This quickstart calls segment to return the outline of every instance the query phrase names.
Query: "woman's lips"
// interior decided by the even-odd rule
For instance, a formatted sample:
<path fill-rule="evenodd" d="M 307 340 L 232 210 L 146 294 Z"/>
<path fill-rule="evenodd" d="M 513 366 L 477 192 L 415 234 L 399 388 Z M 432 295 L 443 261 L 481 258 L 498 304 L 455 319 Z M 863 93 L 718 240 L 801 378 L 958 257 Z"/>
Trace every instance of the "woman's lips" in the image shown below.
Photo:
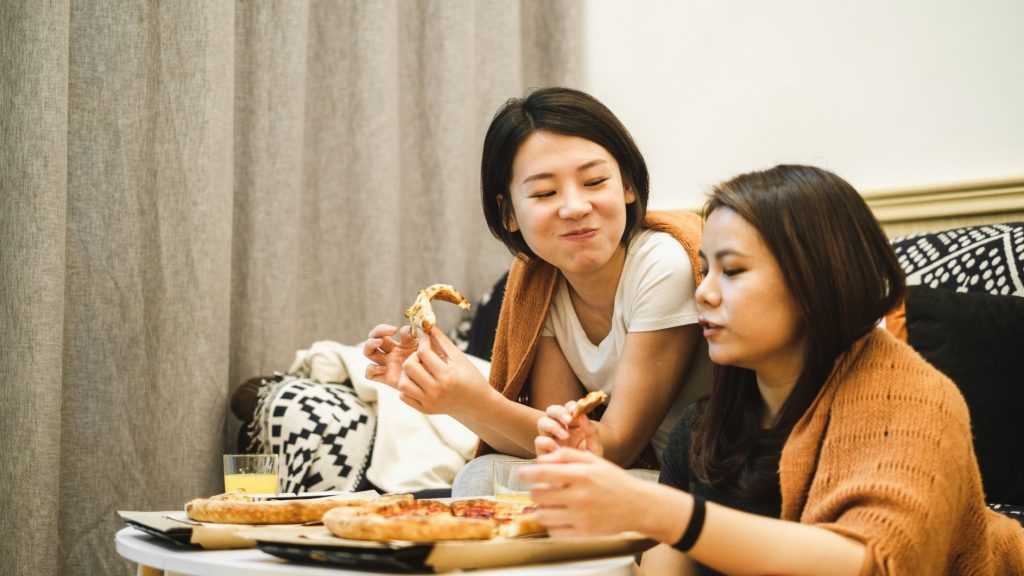
<path fill-rule="evenodd" d="M 722 327 L 706 320 L 699 320 L 698 322 L 703 330 L 703 335 L 706 339 L 716 335 L 721 331 Z"/>
<path fill-rule="evenodd" d="M 596 229 L 588 228 L 584 228 L 571 231 L 562 235 L 563 238 L 573 241 L 590 239 L 597 234 Z"/>

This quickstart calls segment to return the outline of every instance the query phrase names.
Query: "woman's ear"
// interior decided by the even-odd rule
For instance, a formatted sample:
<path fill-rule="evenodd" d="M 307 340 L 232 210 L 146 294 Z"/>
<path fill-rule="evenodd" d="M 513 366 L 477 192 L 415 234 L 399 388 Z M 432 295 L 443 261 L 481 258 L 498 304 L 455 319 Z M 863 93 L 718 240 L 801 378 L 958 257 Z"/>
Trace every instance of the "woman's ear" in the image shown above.
<path fill-rule="evenodd" d="M 502 216 L 502 221 L 506 223 L 506 229 L 510 232 L 519 232 L 519 227 L 516 221 L 514 211 L 512 211 L 510 206 L 507 205 L 503 194 L 498 194 L 496 197 Z"/>
<path fill-rule="evenodd" d="M 636 200 L 636 195 L 632 187 L 633 186 L 627 186 L 624 191 L 625 203 L 627 205 L 634 203 Z"/>

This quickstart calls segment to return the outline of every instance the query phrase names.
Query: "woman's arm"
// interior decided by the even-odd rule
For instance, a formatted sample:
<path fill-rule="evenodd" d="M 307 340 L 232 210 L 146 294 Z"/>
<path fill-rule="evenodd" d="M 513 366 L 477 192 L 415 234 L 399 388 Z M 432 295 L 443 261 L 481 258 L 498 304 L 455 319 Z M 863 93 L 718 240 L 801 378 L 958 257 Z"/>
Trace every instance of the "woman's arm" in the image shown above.
<path fill-rule="evenodd" d="M 621 466 L 627 466 L 634 462 L 648 444 L 673 404 L 687 370 L 691 364 L 701 333 L 698 325 L 693 324 L 649 332 L 632 332 L 627 334 L 625 346 L 615 371 L 611 396 L 608 407 L 600 421 L 595 423 L 604 451 L 604 457 Z"/>
<path fill-rule="evenodd" d="M 639 531 L 665 544 L 673 544 L 681 538 L 693 511 L 694 499 L 689 493 L 635 478 L 608 462 L 584 451 L 562 449 L 539 458 L 541 464 L 522 470 L 519 477 L 535 484 L 530 497 L 540 505 L 537 518 L 556 536 L 595 535 L 612 534 L 627 530 Z M 687 554 L 693 559 L 722 572 L 733 574 L 857 575 L 864 564 L 866 548 L 863 544 L 823 528 L 755 515 L 708 503 L 701 535 Z M 683 554 L 663 547 L 646 567 L 661 573 L 661 568 L 673 569 L 679 563 L 668 553 Z"/>
<path fill-rule="evenodd" d="M 647 576 L 661 575 L 696 576 L 697 572 L 696 564 L 687 556 L 666 544 L 659 544 L 643 553 L 640 564 L 642 575 Z"/>
<path fill-rule="evenodd" d="M 421 336 L 417 350 L 406 358 L 396 387 L 403 401 L 422 412 L 430 414 L 444 413 L 451 416 L 469 428 L 485 442 L 500 452 L 523 458 L 533 458 L 537 421 L 544 415 L 540 410 L 506 398 L 489 384 L 485 377 L 451 341 L 435 327 L 428 334 L 429 338 Z M 564 402 L 579 395 L 580 386 L 562 357 L 562 367 L 558 363 L 561 354 L 553 338 L 542 338 L 530 374 L 545 374 L 545 384 L 539 387 L 531 386 L 531 394 L 534 400 L 558 399 Z M 568 370 L 568 378 L 564 376 L 563 370 Z"/>
<path fill-rule="evenodd" d="M 539 450 L 545 451 L 555 444 L 576 448 L 586 441 L 588 450 L 626 467 L 637 459 L 663 421 L 678 393 L 678 388 L 693 358 L 700 336 L 699 327 L 695 324 L 648 332 L 627 333 L 625 346 L 614 374 L 611 399 L 600 422 L 573 423 L 570 412 L 572 404 L 552 402 L 546 410 L 546 417 L 538 422 L 537 429 L 542 438 L 551 438 L 544 444 L 537 444 Z"/>

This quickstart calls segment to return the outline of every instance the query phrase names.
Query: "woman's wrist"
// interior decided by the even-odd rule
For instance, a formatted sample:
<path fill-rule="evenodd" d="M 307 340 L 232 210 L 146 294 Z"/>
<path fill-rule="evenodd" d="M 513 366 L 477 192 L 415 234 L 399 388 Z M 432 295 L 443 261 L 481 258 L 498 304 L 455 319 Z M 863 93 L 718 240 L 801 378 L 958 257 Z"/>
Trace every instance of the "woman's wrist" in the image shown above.
<path fill-rule="evenodd" d="M 693 508 L 693 498 L 689 493 L 661 484 L 655 484 L 652 489 L 649 488 L 641 492 L 645 503 L 641 516 L 643 527 L 639 530 L 653 539 L 671 546 L 678 542 L 685 530 Z M 636 480 L 644 483 L 649 485 L 648 481 Z"/>

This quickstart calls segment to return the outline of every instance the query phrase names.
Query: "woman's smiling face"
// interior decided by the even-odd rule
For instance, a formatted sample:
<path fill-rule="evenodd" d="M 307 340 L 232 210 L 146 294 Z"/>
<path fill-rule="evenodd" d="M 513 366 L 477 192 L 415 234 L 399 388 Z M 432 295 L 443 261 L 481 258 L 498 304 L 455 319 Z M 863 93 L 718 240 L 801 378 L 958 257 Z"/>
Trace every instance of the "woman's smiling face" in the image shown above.
<path fill-rule="evenodd" d="M 514 214 L 510 230 L 521 232 L 525 242 L 538 257 L 555 266 L 567 275 L 579 274 L 585 275 L 599 271 L 610 261 L 620 245 L 626 224 L 626 205 L 635 201 L 635 194 L 624 185 L 618 163 L 612 155 L 600 145 L 586 139 L 538 130 L 530 135 L 519 148 L 513 161 L 508 197 Z"/>
<path fill-rule="evenodd" d="M 708 343 L 710 356 L 715 363 L 752 369 L 761 377 L 773 378 L 799 374 L 803 367 L 805 346 L 799 308 L 785 281 L 777 260 L 764 243 L 758 231 L 748 222 L 731 209 L 722 207 L 714 210 L 707 218 L 702 238 L 701 261 L 706 273 L 696 292 L 696 298 L 700 313 L 699 319 Z"/>

